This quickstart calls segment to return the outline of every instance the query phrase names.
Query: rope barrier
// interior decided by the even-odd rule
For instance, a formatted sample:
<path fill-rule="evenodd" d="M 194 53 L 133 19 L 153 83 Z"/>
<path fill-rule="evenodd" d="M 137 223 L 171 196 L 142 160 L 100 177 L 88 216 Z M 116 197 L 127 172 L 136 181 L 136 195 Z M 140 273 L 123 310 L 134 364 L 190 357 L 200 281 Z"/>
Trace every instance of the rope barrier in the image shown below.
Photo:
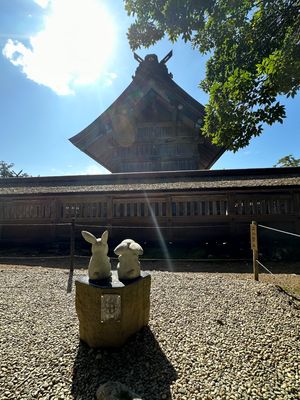
<path fill-rule="evenodd" d="M 196 258 L 195 259 L 189 258 L 143 258 L 142 261 L 167 261 L 165 260 L 176 262 L 205 262 L 209 263 L 216 262 L 249 262 L 251 259 L 244 258 L 240 259 L 236 258 L 231 259 L 229 258 L 200 258 L 202 259 Z M 31 260 L 29 259 L 35 260 L 39 259 L 43 260 L 54 259 L 67 259 L 71 256 L 67 255 L 65 256 L 0 256 L 0 261 L 10 259 L 16 260 L 20 259 L 21 260 L 26 259 Z M 74 257 L 76 259 L 90 259 L 91 255 L 84 256 L 75 254 Z M 118 257 L 110 257 L 111 261 L 112 260 L 118 261 Z"/>
<path fill-rule="evenodd" d="M 75 222 L 75 228 L 78 228 L 76 227 L 81 228 L 108 228 L 108 225 L 88 225 L 76 224 Z"/>
<path fill-rule="evenodd" d="M 266 267 L 258 260 L 255 261 L 261 266 L 269 273 L 273 276 L 275 275 Z"/>
<path fill-rule="evenodd" d="M 76 224 L 75 222 L 75 227 L 82 228 L 94 228 L 117 229 L 200 229 L 207 228 L 211 229 L 212 228 L 222 227 L 225 225 L 198 225 L 186 226 L 188 225 L 180 226 L 138 226 L 116 225 L 90 225 Z M 24 226 L 28 227 L 29 226 L 71 226 L 71 223 L 67 222 L 68 223 L 51 223 L 47 224 L 43 223 L 25 224 L 20 224 L 22 223 L 17 224 L 13 223 L 9 224 L 0 224 L 2 226 Z M 263 228 L 271 230 L 289 235 L 300 238 L 300 234 L 289 232 L 259 224 L 256 226 Z"/>
<path fill-rule="evenodd" d="M 270 227 L 258 224 L 257 226 L 267 229 L 275 231 L 286 234 L 293 236 L 298 237 L 300 238 L 300 235 L 298 234 L 293 233 L 285 231 Z"/>
<path fill-rule="evenodd" d="M 13 223 L 7 224 L 0 223 L 0 226 L 21 226 L 25 227 L 32 226 L 69 226 L 72 224 L 68 222 L 66 223 L 47 223 L 49 224 L 43 223 L 28 223 L 20 224 L 22 223 L 17 224 Z"/>
<path fill-rule="evenodd" d="M 70 258 L 70 255 L 62 256 L 15 256 L 12 255 L 8 256 L 0 256 L 0 260 L 7 259 L 26 259 L 30 260 L 31 259 L 35 260 L 40 259 L 57 259 Z"/>
<path fill-rule="evenodd" d="M 259 280 L 259 276 L 258 265 L 259 265 L 263 268 L 270 274 L 274 276 L 274 274 L 262 263 L 258 260 L 259 255 L 258 248 L 258 236 L 257 227 L 266 228 L 264 229 L 270 230 L 281 233 L 296 237 L 300 237 L 300 234 L 298 234 L 274 228 L 260 224 L 257 224 L 257 222 L 253 220 L 250 226 L 250 236 L 252 255 L 253 266 L 254 280 L 258 281 Z"/>
<path fill-rule="evenodd" d="M 159 258 L 144 258 L 143 256 L 142 261 L 163 261 L 184 262 L 205 262 L 209 263 L 214 262 L 249 262 L 250 260 L 251 259 L 244 258 L 240 259 L 236 258 L 237 259 L 223 258 L 180 258 L 173 258 L 169 257 Z M 91 257 L 90 255 L 88 256 L 78 255 L 74 255 L 74 258 L 83 259 L 87 259 Z M 119 257 L 110 257 L 110 260 L 114 260 L 117 261 Z"/>
<path fill-rule="evenodd" d="M 76 255 L 75 253 L 74 258 L 89 258 L 92 256 L 88 256 Z"/>
<path fill-rule="evenodd" d="M 118 226 L 114 225 L 83 225 L 75 224 L 75 227 L 88 228 L 95 228 L 116 229 L 154 229 L 152 230 L 161 229 L 197 229 L 201 228 L 201 229 L 205 228 L 209 228 L 224 227 L 224 225 L 213 225 L 207 226 L 209 225 L 200 226 L 202 225 L 194 226 L 186 226 L 188 225 L 180 226 L 128 226 L 122 225 Z"/>
<path fill-rule="evenodd" d="M 215 228 L 222 227 L 225 225 L 206 225 L 200 226 L 202 225 L 188 226 L 187 225 L 181 226 L 138 226 L 116 225 L 90 225 L 76 224 L 75 222 L 75 228 L 94 228 L 117 229 L 154 229 L 152 230 L 161 229 L 192 229 Z M 70 226 L 73 224 L 68 222 L 69 223 L 57 223 L 41 224 L 35 223 L 37 224 L 13 224 L 15 223 L 7 224 L 0 224 L 0 226 L 21 226 L 25 227 L 32 226 Z"/>

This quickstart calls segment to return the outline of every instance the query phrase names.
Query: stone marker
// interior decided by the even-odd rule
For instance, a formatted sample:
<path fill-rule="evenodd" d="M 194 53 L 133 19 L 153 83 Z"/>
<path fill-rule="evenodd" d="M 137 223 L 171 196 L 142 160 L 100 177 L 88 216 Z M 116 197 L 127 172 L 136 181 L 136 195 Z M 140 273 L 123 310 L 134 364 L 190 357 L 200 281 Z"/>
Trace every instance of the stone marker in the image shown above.
<path fill-rule="evenodd" d="M 116 271 L 112 271 L 114 272 L 109 280 L 97 281 L 89 281 L 87 277 L 80 277 L 75 281 L 76 293 L 76 310 L 79 320 L 79 327 L 80 339 L 87 343 L 91 347 L 117 347 L 123 345 L 130 336 L 137 332 L 149 323 L 150 301 L 150 292 L 151 278 L 150 274 L 143 272 L 138 278 L 126 281 L 119 281 Z"/>
<path fill-rule="evenodd" d="M 81 277 L 75 280 L 76 294 L 76 311 L 78 316 L 80 339 L 87 343 L 90 347 L 119 347 L 133 334 L 149 323 L 151 276 L 146 273 L 141 273 L 138 257 L 144 252 L 140 245 L 128 238 L 124 241 L 114 250 L 119 256 L 118 272 L 111 273 L 110 261 L 107 256 L 108 250 L 107 240 L 108 232 L 104 232 L 99 240 L 86 231 L 82 231 L 83 238 L 92 244 L 92 257 L 89 264 L 88 277 Z"/>
<path fill-rule="evenodd" d="M 128 388 L 128 387 L 123 384 L 119 382 L 118 382 L 109 381 L 104 384 L 101 385 L 98 389 L 96 393 L 96 399 L 99 400 L 141 400 L 143 399 Z"/>

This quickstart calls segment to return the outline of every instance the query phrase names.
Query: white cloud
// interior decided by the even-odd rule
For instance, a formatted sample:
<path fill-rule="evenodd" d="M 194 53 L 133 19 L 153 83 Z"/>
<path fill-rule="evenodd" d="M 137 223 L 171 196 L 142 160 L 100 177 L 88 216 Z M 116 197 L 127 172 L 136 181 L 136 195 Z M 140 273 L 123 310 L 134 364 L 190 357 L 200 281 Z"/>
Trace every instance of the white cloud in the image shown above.
<path fill-rule="evenodd" d="M 91 164 L 80 167 L 78 165 L 76 166 L 72 164 L 67 165 L 68 170 L 61 171 L 62 176 L 63 175 L 69 174 L 76 175 L 94 175 L 103 174 L 107 174 L 111 173 L 106 168 L 99 164 L 94 163 L 96 164 Z"/>
<path fill-rule="evenodd" d="M 34 2 L 38 5 L 43 8 L 46 8 L 48 5 L 50 1 L 51 0 L 34 0 Z"/>
<path fill-rule="evenodd" d="M 104 167 L 99 164 L 91 164 L 83 167 L 83 168 L 73 166 L 75 165 L 69 165 L 64 169 L 60 169 L 52 167 L 50 170 L 50 174 L 53 175 L 57 176 L 66 175 L 93 175 L 106 174 L 110 174 L 110 171 L 109 171 Z"/>
<path fill-rule="evenodd" d="M 108 170 L 100 165 L 90 165 L 83 171 L 79 174 L 86 175 L 91 175 L 104 174 L 111 173 Z"/>
<path fill-rule="evenodd" d="M 47 86 L 60 95 L 66 95 L 74 93 L 76 86 L 83 85 L 88 85 L 100 80 L 106 85 L 110 85 L 116 77 L 114 73 L 106 71 L 106 64 L 114 50 L 115 42 L 115 25 L 111 17 L 98 0 L 33 0 L 43 8 L 49 7 L 51 11 L 49 15 L 45 17 L 44 29 L 30 38 L 30 47 L 26 47 L 23 43 L 17 40 L 8 39 L 3 49 L 2 53 L 13 65 L 18 66 L 27 77 L 37 83 Z"/>
<path fill-rule="evenodd" d="M 117 78 L 117 74 L 113 73 L 107 73 L 105 76 L 105 81 L 104 81 L 106 85 L 107 86 L 108 86 L 112 85 L 113 81 L 113 80 Z"/>

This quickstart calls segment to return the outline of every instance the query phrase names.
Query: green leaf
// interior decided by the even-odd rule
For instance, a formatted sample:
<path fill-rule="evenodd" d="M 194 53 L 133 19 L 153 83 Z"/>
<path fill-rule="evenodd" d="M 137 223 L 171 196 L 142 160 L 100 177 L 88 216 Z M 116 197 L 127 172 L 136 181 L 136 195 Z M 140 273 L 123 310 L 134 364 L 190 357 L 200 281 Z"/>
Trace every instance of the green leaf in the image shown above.
<path fill-rule="evenodd" d="M 211 54 L 207 62 L 205 79 L 199 85 L 210 97 L 207 105 L 203 133 L 211 138 L 212 142 L 236 151 L 240 148 L 248 145 L 251 138 L 262 133 L 264 124 L 282 123 L 285 116 L 285 108 L 276 101 L 279 94 L 294 98 L 300 87 L 300 23 L 299 0 L 261 0 L 257 2 L 248 0 L 124 0 L 125 8 L 128 14 L 135 17 L 135 21 L 128 30 L 128 38 L 130 46 L 134 50 L 142 46 L 150 47 L 165 35 L 173 42 L 180 38 L 189 43 L 202 54 Z"/>

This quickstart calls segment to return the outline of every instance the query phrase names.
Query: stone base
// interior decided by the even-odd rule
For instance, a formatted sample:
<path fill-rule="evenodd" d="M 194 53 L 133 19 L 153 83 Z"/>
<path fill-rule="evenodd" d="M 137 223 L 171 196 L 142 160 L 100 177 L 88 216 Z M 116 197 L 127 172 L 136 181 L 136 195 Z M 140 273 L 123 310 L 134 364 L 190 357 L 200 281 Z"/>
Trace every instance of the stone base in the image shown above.
<path fill-rule="evenodd" d="M 151 276 L 143 272 L 139 278 L 129 281 L 119 281 L 116 272 L 114 271 L 111 279 L 107 281 L 89 281 L 87 277 L 78 278 L 75 282 L 76 292 L 76 310 L 79 321 L 79 330 L 80 338 L 91 347 L 95 348 L 100 347 L 118 347 L 124 344 L 129 337 L 148 324 L 149 320 L 150 304 L 150 296 Z"/>

